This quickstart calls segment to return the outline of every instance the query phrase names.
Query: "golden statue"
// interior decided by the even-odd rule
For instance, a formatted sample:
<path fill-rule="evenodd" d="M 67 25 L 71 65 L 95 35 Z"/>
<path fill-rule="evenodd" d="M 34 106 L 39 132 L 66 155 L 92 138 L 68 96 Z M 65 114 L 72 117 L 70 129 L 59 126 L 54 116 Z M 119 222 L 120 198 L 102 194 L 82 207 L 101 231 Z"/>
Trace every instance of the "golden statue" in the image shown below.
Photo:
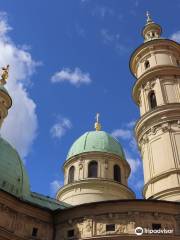
<path fill-rule="evenodd" d="M 98 113 L 96 114 L 96 118 L 95 127 L 96 131 L 100 131 L 101 129 L 101 124 L 99 122 L 99 118 L 100 114 Z"/>
<path fill-rule="evenodd" d="M 2 72 L 0 82 L 0 84 L 5 85 L 7 81 L 9 74 L 9 65 L 7 65 L 7 66 L 2 68 Z"/>

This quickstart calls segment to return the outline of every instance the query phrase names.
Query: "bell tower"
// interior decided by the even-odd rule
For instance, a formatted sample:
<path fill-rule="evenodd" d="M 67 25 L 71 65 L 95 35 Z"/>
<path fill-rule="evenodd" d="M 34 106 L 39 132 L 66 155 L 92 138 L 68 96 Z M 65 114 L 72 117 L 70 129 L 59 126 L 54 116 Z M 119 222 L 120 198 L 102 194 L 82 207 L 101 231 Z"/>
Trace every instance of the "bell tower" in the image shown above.
<path fill-rule="evenodd" d="M 12 100 L 9 94 L 8 93 L 8 92 L 4 86 L 5 85 L 8 78 L 9 69 L 9 65 L 6 65 L 8 66 L 2 68 L 2 72 L 0 82 L 0 129 L 4 120 L 8 114 L 8 111 L 12 104 Z"/>
<path fill-rule="evenodd" d="M 161 26 L 155 23 L 151 18 L 149 13 L 147 13 L 147 22 L 145 26 L 142 30 L 142 35 L 144 39 L 144 43 L 137 48 L 133 53 L 130 60 L 130 68 L 132 73 L 136 79 L 132 92 L 133 99 L 140 109 L 140 118 L 137 122 L 135 128 L 135 134 L 142 157 L 143 161 L 144 174 L 145 186 L 144 184 L 143 194 L 146 199 L 152 199 L 174 201 L 180 201 L 180 46 L 177 42 L 167 39 L 161 38 L 162 31 Z"/>

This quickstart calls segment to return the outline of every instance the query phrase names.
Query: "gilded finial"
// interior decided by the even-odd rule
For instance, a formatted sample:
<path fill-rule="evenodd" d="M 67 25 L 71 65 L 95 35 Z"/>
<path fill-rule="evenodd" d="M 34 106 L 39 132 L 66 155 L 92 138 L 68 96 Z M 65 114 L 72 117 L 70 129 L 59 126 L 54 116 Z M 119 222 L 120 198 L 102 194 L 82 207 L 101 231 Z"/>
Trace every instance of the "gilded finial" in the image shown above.
<path fill-rule="evenodd" d="M 153 22 L 151 17 L 149 11 L 146 12 L 147 20 L 146 19 L 147 23 Z"/>
<path fill-rule="evenodd" d="M 7 66 L 2 68 L 2 72 L 0 82 L 1 85 L 5 85 L 7 81 L 9 74 L 9 65 L 7 65 Z"/>
<path fill-rule="evenodd" d="M 96 119 L 95 126 L 94 126 L 96 130 L 96 131 L 100 131 L 101 129 L 101 124 L 99 122 L 99 118 L 100 114 L 98 112 L 96 115 Z"/>

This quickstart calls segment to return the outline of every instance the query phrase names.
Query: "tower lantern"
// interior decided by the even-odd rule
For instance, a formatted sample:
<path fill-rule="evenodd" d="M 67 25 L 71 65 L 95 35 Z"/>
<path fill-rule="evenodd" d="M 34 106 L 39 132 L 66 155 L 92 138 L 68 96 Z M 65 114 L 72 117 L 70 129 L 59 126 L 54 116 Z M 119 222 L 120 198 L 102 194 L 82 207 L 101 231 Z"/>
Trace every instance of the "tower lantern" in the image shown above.
<path fill-rule="evenodd" d="M 6 65 L 8 66 L 2 68 L 2 72 L 0 82 L 0 127 L 1 127 L 4 120 L 8 114 L 8 111 L 12 104 L 12 100 L 8 92 L 4 86 L 6 83 L 8 78 L 9 70 L 9 65 Z"/>
<path fill-rule="evenodd" d="M 147 11 L 146 15 L 147 17 L 146 24 L 142 31 L 142 34 L 144 38 L 144 42 L 159 38 L 160 38 L 162 31 L 162 30 L 161 26 L 157 24 L 154 22 L 153 21 L 151 17 L 149 12 Z"/>
<path fill-rule="evenodd" d="M 147 12 L 147 22 L 142 32 L 145 42 L 136 49 L 132 55 L 130 61 L 130 68 L 133 74 L 136 78 L 132 93 L 134 100 L 140 109 L 140 118 L 137 122 L 135 128 L 135 134 L 141 153 L 143 161 L 145 183 L 143 192 L 145 199 L 157 199 L 173 201 L 180 201 L 180 45 L 177 43 L 171 40 L 160 38 L 161 34 L 161 27 L 153 21 Z"/>

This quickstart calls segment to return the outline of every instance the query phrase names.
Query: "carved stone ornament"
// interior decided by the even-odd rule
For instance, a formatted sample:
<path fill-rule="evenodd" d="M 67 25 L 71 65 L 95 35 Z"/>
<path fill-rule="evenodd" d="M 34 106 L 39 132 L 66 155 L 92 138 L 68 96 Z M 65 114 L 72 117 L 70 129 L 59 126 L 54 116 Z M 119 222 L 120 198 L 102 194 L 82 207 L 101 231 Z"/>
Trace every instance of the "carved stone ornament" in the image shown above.
<path fill-rule="evenodd" d="M 142 143 L 145 144 L 149 142 L 149 138 L 147 134 L 145 134 L 142 139 Z"/>
<path fill-rule="evenodd" d="M 180 128 L 180 120 L 178 120 L 177 123 L 178 128 Z"/>
<path fill-rule="evenodd" d="M 168 123 L 164 123 L 166 124 L 162 124 L 161 127 L 161 128 L 164 133 L 169 131 L 171 128 L 170 124 Z"/>
<path fill-rule="evenodd" d="M 81 163 L 79 163 L 79 169 L 83 169 L 83 164 Z"/>
<path fill-rule="evenodd" d="M 151 134 L 155 135 L 157 131 L 157 128 L 153 127 L 151 127 L 150 132 Z"/>
<path fill-rule="evenodd" d="M 151 89 L 154 87 L 155 83 L 154 81 L 150 81 L 152 82 L 148 81 L 145 86 L 144 89 L 147 91 L 153 90 Z"/>
<path fill-rule="evenodd" d="M 116 227 L 116 233 L 126 233 L 127 231 L 127 225 L 121 224 L 117 224 Z"/>
<path fill-rule="evenodd" d="M 84 226 L 84 230 L 85 228 L 86 233 L 88 233 L 88 236 L 90 232 L 91 234 L 92 230 L 92 219 L 85 219 L 83 224 Z"/>
<path fill-rule="evenodd" d="M 97 234 L 100 235 L 104 235 L 106 233 L 105 224 L 101 223 L 97 223 Z"/>

